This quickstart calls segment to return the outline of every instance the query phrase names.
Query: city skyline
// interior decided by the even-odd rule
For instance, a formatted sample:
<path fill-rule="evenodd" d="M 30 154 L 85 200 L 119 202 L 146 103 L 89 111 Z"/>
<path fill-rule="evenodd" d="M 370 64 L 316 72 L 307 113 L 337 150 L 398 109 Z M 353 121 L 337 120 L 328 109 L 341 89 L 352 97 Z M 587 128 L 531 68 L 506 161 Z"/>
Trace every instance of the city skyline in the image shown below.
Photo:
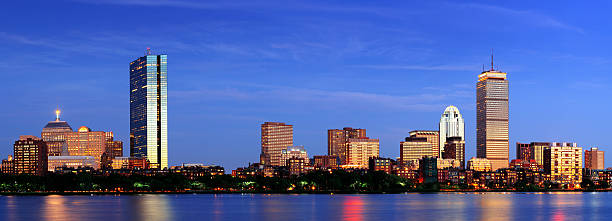
<path fill-rule="evenodd" d="M 4 52 L 10 56 L 0 60 L 8 84 L 0 92 L 8 94 L 2 114 L 5 124 L 0 130 L 1 155 L 9 155 L 15 138 L 24 134 L 37 135 L 46 122 L 54 119 L 51 112 L 59 107 L 64 113 L 62 118 L 74 126 L 85 125 L 96 131 L 114 131 L 117 139 L 129 146 L 127 64 L 149 46 L 157 53 L 168 53 L 172 59 L 169 120 L 170 165 L 188 162 L 223 165 L 230 169 L 258 160 L 259 124 L 267 121 L 284 122 L 295 125 L 295 144 L 304 145 L 310 156 L 326 154 L 326 129 L 347 127 L 367 128 L 369 136 L 380 139 L 380 155 L 386 157 L 398 156 L 398 144 L 413 130 L 436 130 L 441 111 L 449 104 L 460 108 L 466 124 L 466 160 L 475 155 L 475 95 L 473 86 L 483 63 L 487 63 L 490 48 L 495 48 L 496 59 L 510 79 L 510 156 L 512 160 L 516 142 L 576 142 L 583 148 L 597 147 L 605 151 L 609 149 L 598 117 L 606 114 L 609 83 L 607 45 L 602 45 L 606 30 L 600 30 L 601 13 L 580 16 L 565 12 L 564 7 L 596 12 L 604 9 L 554 5 L 511 3 L 488 4 L 476 3 L 415 3 L 422 12 L 407 13 L 393 9 L 415 8 L 406 3 L 390 6 L 353 6 L 316 3 L 307 9 L 290 4 L 286 8 L 290 13 L 262 7 L 263 13 L 254 12 L 240 5 L 190 9 L 179 5 L 140 5 L 104 3 L 60 2 L 52 4 L 41 2 L 41 6 L 58 10 L 38 11 L 27 18 L 11 8 L 22 7 L 27 3 L 12 2 L 3 7 L 3 15 L 13 20 L 0 34 Z M 138 19 L 132 9 L 141 7 L 168 14 L 157 36 L 145 35 L 151 30 L 117 22 Z M 443 11 L 444 16 L 437 19 L 420 19 L 425 13 Z M 57 17 L 61 20 L 80 15 L 84 19 L 58 23 L 44 18 Z M 118 18 L 87 16 L 83 13 L 112 14 Z M 536 22 L 527 22 L 516 15 L 530 16 Z M 195 140 L 190 138 L 203 136 L 210 139 Z M 376 14 L 366 9 L 377 7 Z M 186 17 L 192 22 L 181 25 Z"/>

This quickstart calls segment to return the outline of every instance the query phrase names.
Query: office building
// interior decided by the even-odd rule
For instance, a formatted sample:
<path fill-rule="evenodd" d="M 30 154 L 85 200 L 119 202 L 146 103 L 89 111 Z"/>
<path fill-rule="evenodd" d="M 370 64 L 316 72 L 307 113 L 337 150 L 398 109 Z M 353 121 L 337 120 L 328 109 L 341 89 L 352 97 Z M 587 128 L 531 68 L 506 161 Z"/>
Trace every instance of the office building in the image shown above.
<path fill-rule="evenodd" d="M 286 165 L 288 168 L 290 176 L 291 175 L 300 175 L 306 173 L 306 168 L 309 164 L 309 160 L 306 158 L 302 158 L 292 157 L 286 160 Z"/>
<path fill-rule="evenodd" d="M 265 165 L 272 166 L 283 166 L 286 162 L 282 162 L 281 155 L 282 150 L 290 146 L 293 146 L 293 125 L 288 125 L 284 123 L 274 122 L 266 122 L 261 125 L 261 146 L 260 163 Z"/>
<path fill-rule="evenodd" d="M 366 129 L 354 129 L 350 127 L 346 127 L 341 130 L 339 129 L 328 129 L 328 155 L 333 156 L 337 156 L 340 158 L 341 164 L 347 164 L 348 140 L 352 138 L 357 138 L 366 137 Z"/>
<path fill-rule="evenodd" d="M 467 166 L 468 169 L 471 170 L 477 171 L 484 172 L 492 171 L 492 164 L 490 160 L 485 158 L 475 158 L 473 157 L 468 161 Z"/>
<path fill-rule="evenodd" d="M 445 140 L 444 151 L 442 157 L 444 159 L 451 159 L 456 160 L 460 164 L 460 168 L 465 168 L 465 140 L 461 137 L 449 137 Z"/>
<path fill-rule="evenodd" d="M 90 156 L 48 156 L 48 171 L 53 172 L 57 168 L 61 167 L 70 168 L 79 168 L 88 167 L 95 168 L 99 167 L 99 162 L 94 157 Z"/>
<path fill-rule="evenodd" d="M 598 148 L 592 148 L 589 150 L 585 150 L 584 158 L 585 160 L 585 168 L 595 170 L 601 170 L 605 169 L 604 160 L 604 151 L 599 150 Z"/>
<path fill-rule="evenodd" d="M 95 158 L 97 162 L 95 169 L 99 169 L 102 155 L 106 149 L 107 140 L 106 139 L 106 132 L 100 131 L 93 131 L 89 128 L 85 126 L 82 126 L 75 132 L 66 133 L 66 149 L 69 156 L 91 156 Z"/>
<path fill-rule="evenodd" d="M 505 75 L 507 74 L 493 68 L 493 58 L 491 64 L 491 69 L 487 71 L 483 71 L 478 77 L 477 88 L 477 144 L 477 158 L 487 158 L 491 162 L 493 171 L 500 168 L 507 168 L 509 164 L 509 122 L 508 103 L 509 99 L 508 94 L 508 81 Z"/>
<path fill-rule="evenodd" d="M 295 158 L 308 160 L 309 159 L 306 151 L 304 147 L 305 146 L 288 146 L 290 147 L 283 148 L 281 151 L 281 166 L 285 166 L 288 159 Z"/>
<path fill-rule="evenodd" d="M 168 145 L 167 102 L 167 55 L 151 55 L 150 51 L 148 48 L 146 55 L 135 60 L 130 63 L 130 156 L 135 157 L 144 157 L 149 161 L 152 168 L 163 169 L 168 167 Z"/>
<path fill-rule="evenodd" d="M 25 136 L 20 136 L 19 140 L 15 141 L 14 146 L 14 156 L 13 160 L 14 166 L 14 174 L 20 174 L 44 175 L 47 170 L 47 163 L 48 158 L 47 151 L 47 146 L 45 142 L 41 139 L 34 136 L 28 135 L 23 135 Z"/>
<path fill-rule="evenodd" d="M 428 142 L 427 138 L 423 137 L 406 137 L 404 142 L 400 142 L 400 162 L 402 165 L 406 165 L 410 162 L 415 162 L 420 159 L 424 157 L 433 157 L 432 144 L 431 142 Z"/>
<path fill-rule="evenodd" d="M 522 160 L 526 160 L 533 159 L 533 149 L 531 145 L 526 143 L 521 143 L 517 142 L 516 145 L 516 159 Z"/>
<path fill-rule="evenodd" d="M 579 187 L 579 185 L 582 180 L 582 148 L 578 147 L 576 143 L 552 143 L 550 149 L 546 149 L 544 155 L 544 170 L 551 175 L 551 179 L 567 188 L 572 188 Z"/>
<path fill-rule="evenodd" d="M 439 157 L 441 156 L 440 147 L 440 140 L 439 131 L 420 130 L 417 130 L 409 132 L 410 136 L 410 137 L 417 138 L 422 137 L 427 139 L 427 140 L 431 145 L 432 156 L 435 157 Z"/>
<path fill-rule="evenodd" d="M 73 131 L 69 124 L 65 121 L 61 121 L 59 116 L 60 114 L 60 110 L 56 110 L 56 117 L 55 121 L 48 122 L 46 126 L 42 129 L 41 136 L 42 140 L 47 144 L 48 150 L 48 156 L 58 156 L 65 155 L 66 147 L 66 133 L 69 133 Z"/>
<path fill-rule="evenodd" d="M 348 140 L 348 144 L 347 161 L 346 165 L 353 167 L 364 168 L 368 168 L 369 159 L 372 157 L 379 157 L 379 139 L 371 139 L 367 137 L 363 137 L 361 138 L 351 138 Z"/>
<path fill-rule="evenodd" d="M 440 157 L 444 151 L 444 146 L 448 137 L 460 137 L 462 141 L 465 141 L 465 126 L 463 118 L 457 107 L 451 105 L 447 107 L 441 117 L 439 125 L 439 135 Z"/>

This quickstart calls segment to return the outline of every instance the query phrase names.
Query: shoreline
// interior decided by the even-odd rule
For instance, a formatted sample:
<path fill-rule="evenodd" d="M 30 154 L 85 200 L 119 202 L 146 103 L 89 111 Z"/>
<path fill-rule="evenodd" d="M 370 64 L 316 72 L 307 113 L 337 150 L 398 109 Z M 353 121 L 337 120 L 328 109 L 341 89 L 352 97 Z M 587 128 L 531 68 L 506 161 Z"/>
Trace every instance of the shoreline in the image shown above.
<path fill-rule="evenodd" d="M 448 191 L 419 191 L 397 192 L 263 192 L 265 191 L 257 192 L 233 191 L 153 191 L 131 192 L 100 192 L 96 191 L 62 192 L 0 192 L 0 196 L 42 196 L 59 195 L 66 196 L 89 195 L 91 196 L 96 195 L 151 195 L 170 194 L 174 195 L 195 194 L 259 194 L 264 195 L 268 194 L 283 195 L 334 195 L 336 194 L 341 195 L 362 194 L 366 195 L 373 194 L 435 194 L 446 193 L 469 194 L 497 193 L 518 194 L 543 194 L 566 193 L 577 193 L 600 192 L 611 192 L 612 188 L 608 190 L 557 190 L 535 191 L 494 190 L 480 190 Z"/>

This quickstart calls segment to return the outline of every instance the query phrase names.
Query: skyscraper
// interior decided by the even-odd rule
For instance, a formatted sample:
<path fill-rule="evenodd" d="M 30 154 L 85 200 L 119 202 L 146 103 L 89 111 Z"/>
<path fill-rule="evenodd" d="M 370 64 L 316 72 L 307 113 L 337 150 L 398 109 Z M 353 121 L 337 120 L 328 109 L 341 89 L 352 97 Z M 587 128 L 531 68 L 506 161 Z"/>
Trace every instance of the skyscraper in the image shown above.
<path fill-rule="evenodd" d="M 366 137 L 366 129 L 354 129 L 350 127 L 346 127 L 341 130 L 339 129 L 328 129 L 328 155 L 333 156 L 339 156 L 341 164 L 346 164 L 347 160 L 348 142 L 349 139 L 354 138 Z"/>
<path fill-rule="evenodd" d="M 439 125 L 439 136 L 440 156 L 444 152 L 444 148 L 447 137 L 460 137 L 462 141 L 465 141 L 465 126 L 463 118 L 457 107 L 451 105 L 447 107 L 441 117 Z"/>
<path fill-rule="evenodd" d="M 501 168 L 505 168 L 509 166 L 509 138 L 508 87 L 508 81 L 505 75 L 507 74 L 493 68 L 493 58 L 490 70 L 484 71 L 478 76 L 477 89 L 477 157 L 489 159 L 492 165 L 493 170 Z"/>
<path fill-rule="evenodd" d="M 168 167 L 167 98 L 167 55 L 151 55 L 149 48 L 146 55 L 135 60 L 130 63 L 130 151 L 130 156 L 146 158 L 150 163 L 151 168 L 163 169 Z"/>
<path fill-rule="evenodd" d="M 60 114 L 60 110 L 56 110 L 56 117 L 55 121 L 51 121 L 42 129 L 41 136 L 42 140 L 45 141 L 48 147 L 48 156 L 61 156 L 62 152 L 66 152 L 66 134 L 72 132 L 72 129 L 69 124 L 65 121 L 61 121 L 59 116 Z"/>
<path fill-rule="evenodd" d="M 597 148 L 592 148 L 589 150 L 585 150 L 585 168 L 590 169 L 598 170 L 602 170 L 605 168 L 604 163 L 604 151 L 602 151 Z"/>
<path fill-rule="evenodd" d="M 286 164 L 282 162 L 281 155 L 282 150 L 290 146 L 293 146 L 293 125 L 288 125 L 284 123 L 274 122 L 266 122 L 261 125 L 261 146 L 260 163 L 263 164 L 273 166 L 283 166 Z"/>

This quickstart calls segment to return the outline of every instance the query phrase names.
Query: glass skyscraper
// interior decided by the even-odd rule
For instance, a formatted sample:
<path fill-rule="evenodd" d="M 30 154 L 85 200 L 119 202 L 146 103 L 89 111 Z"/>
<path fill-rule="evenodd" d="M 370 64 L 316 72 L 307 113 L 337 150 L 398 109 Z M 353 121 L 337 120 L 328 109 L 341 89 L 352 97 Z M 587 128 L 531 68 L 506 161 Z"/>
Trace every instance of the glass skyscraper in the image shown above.
<path fill-rule="evenodd" d="M 148 49 L 147 54 L 135 60 L 130 63 L 130 156 L 135 157 L 143 157 L 149 160 L 151 168 L 163 169 L 168 167 L 167 149 L 168 145 L 167 138 L 167 55 L 152 55 Z"/>

